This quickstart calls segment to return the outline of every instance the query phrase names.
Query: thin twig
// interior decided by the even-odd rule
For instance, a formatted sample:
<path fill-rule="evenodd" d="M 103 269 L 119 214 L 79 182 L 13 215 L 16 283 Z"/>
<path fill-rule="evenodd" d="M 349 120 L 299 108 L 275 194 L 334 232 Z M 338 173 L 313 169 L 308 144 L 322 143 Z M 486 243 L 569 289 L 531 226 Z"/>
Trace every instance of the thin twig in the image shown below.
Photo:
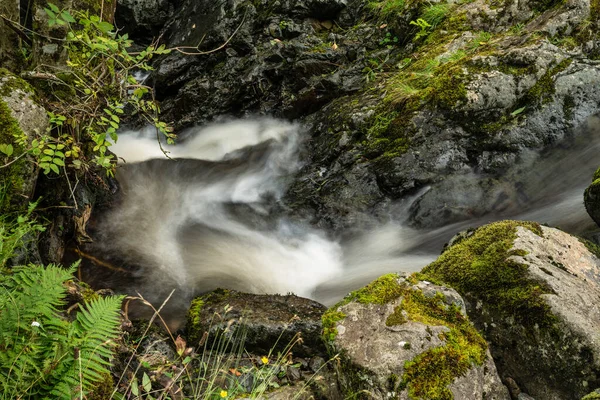
<path fill-rule="evenodd" d="M 73 200 L 75 207 L 76 211 L 78 208 L 78 204 L 75 196 L 74 189 L 71 184 L 68 175 L 66 168 L 66 166 L 63 162 L 63 168 L 66 180 L 67 181 L 71 196 Z"/>
<path fill-rule="evenodd" d="M 180 46 L 169 49 L 169 50 L 173 50 L 177 51 L 182 54 L 187 55 L 205 55 L 213 53 L 225 48 L 241 28 L 245 21 L 247 14 L 247 8 L 245 12 L 241 22 L 229 38 L 220 46 L 216 48 L 206 51 L 200 51 L 199 47 L 205 37 L 203 37 L 200 43 L 196 47 L 190 46 Z M 194 52 L 186 51 L 183 49 L 194 49 L 199 50 Z"/>
<path fill-rule="evenodd" d="M 146 336 L 158 314 L 171 298 L 175 291 L 175 289 L 173 289 L 161 305 L 157 311 L 156 309 L 154 314 L 151 318 L 142 336 L 142 338 Z M 118 382 L 117 382 L 113 391 L 111 394 L 110 399 L 112 399 L 117 392 L 119 385 L 124 377 L 125 373 L 129 368 L 137 352 L 137 347 L 130 357 L 123 371 L 124 371 L 119 378 Z M 141 363 L 139 363 L 134 374 L 135 375 L 141 366 Z M 133 297 L 129 297 L 129 299 L 138 299 Z M 139 299 L 145 300 L 139 295 Z"/>
<path fill-rule="evenodd" d="M 0 166 L 0 168 L 5 168 L 9 166 L 27 154 L 27 152 L 24 152 L 24 153 L 17 157 L 13 160 L 6 164 Z"/>

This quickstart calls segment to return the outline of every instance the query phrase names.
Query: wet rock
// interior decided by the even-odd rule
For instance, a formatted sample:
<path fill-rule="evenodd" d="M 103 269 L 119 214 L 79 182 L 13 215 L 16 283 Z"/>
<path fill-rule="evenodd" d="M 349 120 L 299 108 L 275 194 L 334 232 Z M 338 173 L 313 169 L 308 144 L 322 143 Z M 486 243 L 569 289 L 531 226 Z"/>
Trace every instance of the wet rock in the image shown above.
<path fill-rule="evenodd" d="M 600 226 L 600 169 L 598 169 L 593 177 L 592 184 L 585 190 L 584 197 L 584 201 L 586 209 L 588 213 L 596 223 Z"/>
<path fill-rule="evenodd" d="M 346 393 L 368 392 L 374 399 L 401 398 L 510 399 L 508 391 L 501 383 L 484 339 L 477 333 L 465 315 L 463 300 L 454 290 L 423 281 L 407 274 L 391 274 L 382 277 L 350 295 L 328 311 L 324 316 L 324 335 L 334 352 L 341 352 L 341 362 L 339 370 L 340 382 Z"/>
<path fill-rule="evenodd" d="M 174 12 L 174 1 L 168 0 L 119 0 L 117 3 L 116 18 L 115 25 L 125 33 L 138 44 L 150 44 L 158 35 L 166 22 Z"/>
<path fill-rule="evenodd" d="M 600 324 L 600 309 L 597 300 L 600 295 L 600 260 L 578 239 L 558 230 L 524 222 L 503 221 L 481 227 L 471 235 L 445 251 L 440 258 L 423 270 L 424 276 L 442 281 L 455 288 L 464 298 L 470 319 L 483 333 L 488 341 L 500 375 L 520 391 L 540 399 L 578 399 L 599 384 Z"/>
<path fill-rule="evenodd" d="M 192 303 L 188 316 L 187 326 L 189 342 L 194 345 L 208 339 L 203 335 L 208 335 L 209 340 L 219 336 L 221 332 L 225 332 L 225 338 L 243 338 L 241 343 L 247 351 L 260 355 L 275 354 L 293 344 L 291 351 L 294 355 L 301 356 L 324 355 L 325 351 L 320 337 L 321 327 L 321 316 L 326 308 L 317 302 L 292 295 L 258 295 L 241 293 L 236 291 L 220 289 L 197 298 Z"/>
<path fill-rule="evenodd" d="M 261 2 L 221 5 L 210 2 L 184 2 L 164 33 L 169 46 L 189 46 L 181 49 L 189 53 L 207 51 L 211 53 L 192 56 L 174 52 L 160 62 L 154 75 L 159 96 L 165 98 L 163 109 L 167 118 L 173 120 L 179 128 L 210 120 L 220 115 L 242 115 L 246 113 L 264 113 L 291 118 L 297 118 L 316 111 L 341 93 L 356 91 L 361 87 L 363 65 L 352 68 L 345 68 L 348 58 L 364 52 L 363 38 L 353 34 L 337 39 L 327 34 L 340 29 L 330 21 L 345 8 L 345 1 L 318 0 L 303 2 Z M 210 51 L 222 47 L 226 42 L 225 51 Z"/>

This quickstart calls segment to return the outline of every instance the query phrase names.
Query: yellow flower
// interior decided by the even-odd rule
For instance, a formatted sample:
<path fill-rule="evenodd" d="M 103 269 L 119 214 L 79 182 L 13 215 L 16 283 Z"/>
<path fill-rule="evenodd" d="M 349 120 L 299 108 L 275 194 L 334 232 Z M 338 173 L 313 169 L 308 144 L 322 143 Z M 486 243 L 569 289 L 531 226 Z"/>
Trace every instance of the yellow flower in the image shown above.
<path fill-rule="evenodd" d="M 269 359 L 265 356 L 264 355 L 261 359 L 262 363 L 266 365 L 267 364 L 269 363 Z"/>
<path fill-rule="evenodd" d="M 220 393 L 220 397 L 222 398 L 226 398 L 228 396 L 228 392 L 224 390 L 223 389 Z"/>

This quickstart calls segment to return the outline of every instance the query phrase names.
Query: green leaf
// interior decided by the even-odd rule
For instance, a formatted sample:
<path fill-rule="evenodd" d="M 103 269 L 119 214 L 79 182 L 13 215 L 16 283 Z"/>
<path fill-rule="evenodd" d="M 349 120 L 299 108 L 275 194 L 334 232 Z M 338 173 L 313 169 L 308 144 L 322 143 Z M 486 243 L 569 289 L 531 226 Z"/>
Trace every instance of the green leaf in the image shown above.
<path fill-rule="evenodd" d="M 146 393 L 147 393 L 151 392 L 152 388 L 151 380 L 150 379 L 146 373 L 144 373 L 143 376 L 142 380 L 142 384 Z"/>
<path fill-rule="evenodd" d="M 63 10 L 65 11 L 62 11 L 61 16 L 65 21 L 71 23 L 75 23 L 76 21 L 72 16 L 67 10 Z"/>
<path fill-rule="evenodd" d="M 57 174 L 61 174 L 60 173 L 58 166 L 54 164 L 49 164 L 49 168 Z"/>
<path fill-rule="evenodd" d="M 106 33 L 110 33 L 113 29 L 114 28 L 112 24 L 111 24 L 107 22 L 103 21 L 97 24 L 97 25 L 101 32 Z"/>
<path fill-rule="evenodd" d="M 55 158 L 51 161 L 55 164 L 59 166 L 65 166 L 65 164 L 63 160 L 59 158 Z"/>
<path fill-rule="evenodd" d="M 512 112 L 511 113 L 510 115 L 514 117 L 520 114 L 524 111 L 525 111 L 526 107 L 525 105 L 524 107 L 522 107 Z"/>
<path fill-rule="evenodd" d="M 55 4 L 49 2 L 48 5 L 52 11 L 56 12 L 54 13 L 59 13 L 60 9 L 59 11 L 58 5 L 57 7 Z"/>
<path fill-rule="evenodd" d="M 51 22 L 55 21 L 56 17 L 56 14 L 52 11 L 50 9 L 44 8 L 44 10 L 48 16 L 49 17 L 49 21 L 48 21 L 50 26 L 52 26 L 54 24 Z"/>
<path fill-rule="evenodd" d="M 54 155 L 54 151 L 51 149 L 45 149 L 43 152 L 43 153 L 51 156 Z"/>
<path fill-rule="evenodd" d="M 6 156 L 10 156 L 12 155 L 14 150 L 12 144 L 0 144 L 0 152 L 4 153 Z"/>
<path fill-rule="evenodd" d="M 139 391 L 137 378 L 135 378 L 132 380 L 131 387 L 131 392 L 135 397 L 139 396 Z"/>

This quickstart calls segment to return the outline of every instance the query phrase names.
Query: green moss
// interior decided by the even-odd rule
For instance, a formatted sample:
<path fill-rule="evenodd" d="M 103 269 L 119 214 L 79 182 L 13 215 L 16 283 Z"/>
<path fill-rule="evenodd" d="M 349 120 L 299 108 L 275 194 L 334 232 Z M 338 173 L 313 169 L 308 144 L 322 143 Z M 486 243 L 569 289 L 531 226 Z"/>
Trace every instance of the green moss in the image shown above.
<path fill-rule="evenodd" d="M 542 295 L 553 291 L 546 284 L 529 277 L 526 265 L 507 259 L 512 255 L 523 255 L 511 251 L 518 226 L 524 227 L 539 235 L 543 235 L 540 227 L 537 223 L 513 221 L 500 221 L 477 229 L 473 235 L 448 249 L 435 261 L 423 269 L 422 273 L 426 277 L 430 276 L 455 288 L 462 295 L 475 296 L 486 304 L 489 308 L 506 317 L 514 317 L 516 321 L 528 327 L 532 327 L 536 324 L 541 327 L 548 327 L 553 325 L 556 319 Z"/>
<path fill-rule="evenodd" d="M 115 387 L 113 379 L 110 374 L 106 374 L 101 382 L 97 383 L 91 392 L 87 394 L 85 398 L 88 400 L 102 400 L 111 398 L 113 394 L 114 387 Z"/>
<path fill-rule="evenodd" d="M 581 400 L 600 400 L 600 389 L 598 389 L 591 393 L 590 393 L 583 397 L 582 398 Z"/>
<path fill-rule="evenodd" d="M 526 106 L 531 107 L 535 105 L 545 104 L 551 101 L 555 92 L 554 79 L 555 75 L 563 71 L 572 63 L 572 59 L 565 59 L 553 68 L 549 69 L 535 84 L 520 101 L 519 107 Z"/>
<path fill-rule="evenodd" d="M 579 237 L 578 239 L 585 245 L 588 250 L 598 258 L 600 259 L 600 246 L 586 239 Z"/>
<path fill-rule="evenodd" d="M 16 90 L 21 90 L 26 92 L 30 94 L 34 94 L 34 90 L 30 84 L 24 80 L 16 76 L 12 73 L 4 68 L 0 68 L 0 96 L 7 96 Z"/>
<path fill-rule="evenodd" d="M 597 21 L 600 21 L 600 0 L 591 0 L 590 3 L 590 19 Z"/>
<path fill-rule="evenodd" d="M 334 310 L 338 307 L 332 307 L 323 314 L 322 318 L 322 322 L 323 332 L 322 336 L 325 341 L 333 341 L 338 333 L 336 326 L 338 322 L 346 318 L 346 314 Z"/>
<path fill-rule="evenodd" d="M 593 178 L 593 182 L 600 179 L 600 167 L 594 174 Z"/>
<path fill-rule="evenodd" d="M 418 281 L 418 274 L 414 274 L 404 282 L 400 283 L 398 274 L 389 274 L 352 293 L 326 313 L 323 317 L 323 325 L 327 330 L 326 340 L 334 340 L 336 332 L 335 325 L 347 316 L 337 309 L 353 300 L 363 304 L 387 304 L 401 297 L 401 303 L 386 320 L 386 326 L 402 325 L 410 320 L 432 326 L 446 326 L 450 330 L 443 334 L 444 345 L 425 352 L 405 363 L 402 379 L 389 379 L 390 390 L 407 387 L 411 398 L 444 399 L 451 399 L 452 397 L 448 387 L 456 378 L 463 375 L 475 365 L 482 365 L 486 357 L 487 345 L 485 341 L 456 305 L 448 305 L 444 295 L 438 292 L 434 297 L 425 296 L 423 292 L 410 286 Z"/>
<path fill-rule="evenodd" d="M 337 309 L 353 301 L 356 301 L 363 304 L 385 304 L 401 296 L 403 290 L 398 281 L 398 274 L 389 274 L 381 277 L 362 288 L 356 291 L 352 292 L 342 300 L 325 312 L 322 317 L 323 333 L 323 339 L 327 341 L 333 341 L 337 335 L 336 324 L 343 319 L 347 316 L 342 312 Z"/>
<path fill-rule="evenodd" d="M 202 314 L 204 307 L 213 303 L 218 303 L 237 295 L 242 295 L 241 293 L 219 288 L 209 293 L 200 296 L 193 299 L 187 314 L 187 322 L 188 338 L 191 340 L 199 340 L 202 336 L 204 334 L 202 326 Z"/>
<path fill-rule="evenodd" d="M 22 158 L 14 162 L 9 167 L 0 168 L 0 178 L 2 193 L 0 197 L 0 213 L 7 213 L 11 211 L 23 210 L 26 205 L 23 201 L 23 196 L 27 197 L 28 193 L 23 193 L 25 183 L 23 179 L 28 161 L 24 156 Z M 21 156 L 24 150 L 17 142 L 25 136 L 20 128 L 18 123 L 7 104 L 0 97 L 0 144 L 12 144 L 14 151 L 11 157 L 5 157 L 4 154 L 0 154 L 0 163 L 3 164 L 14 161 L 16 157 Z"/>

